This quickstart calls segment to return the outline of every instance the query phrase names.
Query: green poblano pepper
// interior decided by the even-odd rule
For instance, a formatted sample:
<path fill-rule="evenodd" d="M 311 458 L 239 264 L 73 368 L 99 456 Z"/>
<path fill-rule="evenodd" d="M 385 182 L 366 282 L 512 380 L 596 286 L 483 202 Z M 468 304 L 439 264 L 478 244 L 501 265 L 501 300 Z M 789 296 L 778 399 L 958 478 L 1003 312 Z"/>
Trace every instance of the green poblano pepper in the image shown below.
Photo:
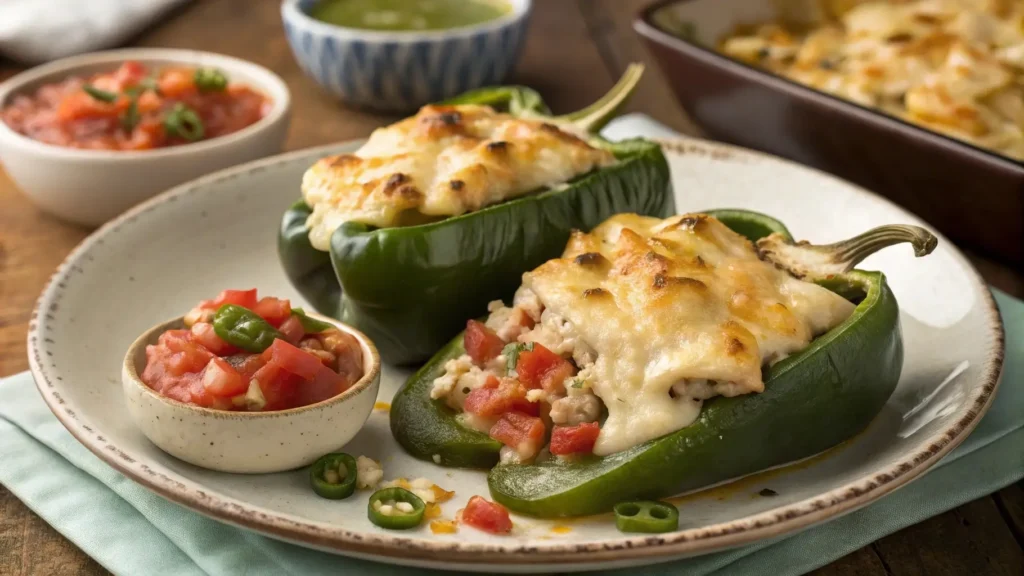
<path fill-rule="evenodd" d="M 897 302 L 881 273 L 852 270 L 852 266 L 878 249 L 900 242 L 911 242 L 920 257 L 935 247 L 935 238 L 919 228 L 902 226 L 879 227 L 851 240 L 828 246 L 796 245 L 781 222 L 749 211 L 725 210 L 707 212 L 752 241 L 775 235 L 758 245 L 763 257 L 799 276 L 811 279 L 859 305 L 848 320 L 813 341 L 808 348 L 766 369 L 764 393 L 707 400 L 696 423 L 676 432 L 606 457 L 594 456 L 570 463 L 555 459 L 535 465 L 497 465 L 487 477 L 493 498 L 513 511 L 540 517 L 564 517 L 606 512 L 622 501 L 662 498 L 810 456 L 834 446 L 863 430 L 887 401 L 899 379 L 903 355 Z M 390 414 L 392 434 L 411 455 L 449 466 L 488 468 L 497 464 L 501 444 L 484 434 L 459 425 L 456 413 L 439 400 L 429 399 L 433 380 L 444 373 L 444 362 L 465 353 L 460 334 L 406 382 L 393 400 Z"/>
<path fill-rule="evenodd" d="M 279 236 L 279 257 L 293 285 L 318 311 L 351 324 L 373 339 L 386 362 L 403 364 L 426 360 L 465 326 L 466 319 L 485 314 L 488 301 L 510 298 L 520 282 L 520 274 L 561 253 L 572 229 L 588 230 L 615 213 L 630 212 L 665 218 L 675 212 L 668 165 L 657 143 L 637 139 L 612 144 L 592 135 L 591 144 L 609 149 L 619 161 L 614 165 L 579 176 L 561 187 L 486 207 L 481 210 L 427 224 L 381 229 L 353 222 L 345 223 L 333 233 L 330 252 L 317 251 L 309 242 L 306 221 L 312 210 L 302 201 L 295 203 L 284 215 Z M 507 110 L 513 115 L 540 119 L 592 133 L 604 125 L 623 104 L 639 78 L 640 68 L 631 68 L 610 93 L 582 111 L 553 118 L 536 91 L 520 87 L 485 88 L 456 97 L 449 103 L 480 103 Z"/>

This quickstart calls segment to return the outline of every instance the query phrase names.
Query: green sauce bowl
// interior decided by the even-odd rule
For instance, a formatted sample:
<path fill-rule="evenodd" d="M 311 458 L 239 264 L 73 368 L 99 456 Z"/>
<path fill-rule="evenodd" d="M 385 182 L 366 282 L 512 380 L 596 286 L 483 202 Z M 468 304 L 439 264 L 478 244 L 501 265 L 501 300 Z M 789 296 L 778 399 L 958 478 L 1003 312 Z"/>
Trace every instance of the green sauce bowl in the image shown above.
<path fill-rule="evenodd" d="M 408 112 L 428 103 L 442 100 L 479 87 L 500 84 L 513 68 L 525 39 L 532 0 L 504 0 L 509 9 L 503 16 L 470 26 L 429 30 L 378 30 L 340 26 L 320 21 L 309 15 L 320 0 L 283 0 L 281 10 L 286 36 L 300 67 L 328 93 L 347 105 L 392 112 Z"/>

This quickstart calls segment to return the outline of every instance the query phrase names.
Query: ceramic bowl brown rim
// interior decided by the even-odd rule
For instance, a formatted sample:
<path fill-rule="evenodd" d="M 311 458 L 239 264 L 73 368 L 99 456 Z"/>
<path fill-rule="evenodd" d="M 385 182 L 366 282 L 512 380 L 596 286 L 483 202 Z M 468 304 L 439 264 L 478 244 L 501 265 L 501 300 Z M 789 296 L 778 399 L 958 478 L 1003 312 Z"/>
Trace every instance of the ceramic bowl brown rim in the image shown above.
<path fill-rule="evenodd" d="M 381 372 L 381 361 L 374 343 L 362 332 L 335 319 L 307 311 L 309 316 L 327 323 L 355 337 L 359 342 L 362 353 L 366 355 L 363 362 L 364 374 L 351 386 L 340 394 L 313 404 L 283 410 L 261 411 L 229 411 L 213 409 L 184 403 L 160 394 L 145 384 L 139 377 L 137 363 L 139 349 L 155 342 L 158 336 L 167 330 L 184 327 L 184 317 L 180 316 L 160 323 L 146 330 L 128 347 L 123 364 L 124 371 L 130 378 L 134 385 L 143 390 L 143 393 L 177 409 L 184 409 L 210 417 L 223 418 L 254 419 L 284 417 L 341 403 L 359 394 L 371 385 Z"/>
<path fill-rule="evenodd" d="M 1004 330 L 995 301 L 983 280 L 962 254 L 954 253 L 982 297 L 993 345 L 983 369 L 982 382 L 962 410 L 964 415 L 947 428 L 929 438 L 927 448 L 888 466 L 883 472 L 865 476 L 823 494 L 772 510 L 731 521 L 660 535 L 637 536 L 581 543 L 547 542 L 537 545 L 521 544 L 501 545 L 412 539 L 398 535 L 354 532 L 328 523 L 313 522 L 283 513 L 270 513 L 239 500 L 211 493 L 192 481 L 173 478 L 155 470 L 110 443 L 102 433 L 83 421 L 55 388 L 49 334 L 57 305 L 69 277 L 82 269 L 80 264 L 93 244 L 103 242 L 102 237 L 163 204 L 184 199 L 214 183 L 265 170 L 302 158 L 337 153 L 339 144 L 289 153 L 224 170 L 172 189 L 141 204 L 100 228 L 73 250 L 54 273 L 33 310 L 28 335 L 29 366 L 44 401 L 74 437 L 112 467 L 164 497 L 216 519 L 288 541 L 357 556 L 392 558 L 406 564 L 416 561 L 461 565 L 470 568 L 484 564 L 579 564 L 660 556 L 667 557 L 715 551 L 788 533 L 853 510 L 892 491 L 920 475 L 960 443 L 972 431 L 990 404 L 1000 379 L 1004 350 Z M 811 170 L 782 159 L 732 146 L 693 139 L 660 141 L 668 154 L 737 158 L 779 164 L 790 170 Z M 892 202 L 845 182 L 868 200 L 899 210 Z M 821 178 L 842 181 L 813 169 Z"/>
<path fill-rule="evenodd" d="M 802 84 L 727 56 L 707 46 L 681 38 L 663 29 L 654 22 L 653 13 L 676 4 L 682 4 L 693 0 L 659 0 L 637 12 L 633 25 L 636 32 L 645 37 L 654 39 L 704 63 L 729 70 L 747 79 L 754 79 L 776 90 L 792 95 L 816 100 L 874 125 L 896 130 L 927 140 L 931 144 L 956 151 L 996 168 L 1013 171 L 1024 176 L 1024 163 L 992 151 L 903 120 L 880 111 Z"/>

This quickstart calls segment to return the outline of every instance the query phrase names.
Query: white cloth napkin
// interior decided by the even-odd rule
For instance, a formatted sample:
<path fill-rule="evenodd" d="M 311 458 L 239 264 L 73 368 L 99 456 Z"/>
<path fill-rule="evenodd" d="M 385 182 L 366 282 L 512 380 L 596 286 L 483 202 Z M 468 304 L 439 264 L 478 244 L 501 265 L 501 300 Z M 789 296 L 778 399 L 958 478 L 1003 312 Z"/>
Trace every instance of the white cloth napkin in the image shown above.
<path fill-rule="evenodd" d="M 17 61 L 30 64 L 40 63 L 68 56 L 117 46 L 150 24 L 173 7 L 188 0 L 0 0 L 0 54 Z"/>

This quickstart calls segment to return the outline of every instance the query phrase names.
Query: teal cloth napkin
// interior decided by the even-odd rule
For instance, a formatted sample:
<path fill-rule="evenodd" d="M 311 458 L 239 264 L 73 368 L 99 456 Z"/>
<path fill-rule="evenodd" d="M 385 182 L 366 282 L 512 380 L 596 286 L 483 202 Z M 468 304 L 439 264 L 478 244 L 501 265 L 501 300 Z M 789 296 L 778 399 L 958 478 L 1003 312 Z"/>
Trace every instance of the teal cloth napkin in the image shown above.
<path fill-rule="evenodd" d="M 0 481 L 30 508 L 97 561 L 115 574 L 294 574 L 300 576 L 333 572 L 382 576 L 437 572 L 378 564 L 310 550 L 216 522 L 163 499 L 111 469 L 71 437 L 42 402 L 27 372 L 0 381 Z M 644 568 L 644 574 L 671 575 L 796 575 L 820 567 L 886 535 L 1011 484 L 1024 475 L 1024 303 L 997 291 L 995 295 L 1007 328 L 1007 346 L 1003 380 L 992 407 L 974 432 L 931 472 L 892 495 L 858 511 L 790 537 L 713 554 Z M 629 574 L 624 569 L 603 574 Z"/>

